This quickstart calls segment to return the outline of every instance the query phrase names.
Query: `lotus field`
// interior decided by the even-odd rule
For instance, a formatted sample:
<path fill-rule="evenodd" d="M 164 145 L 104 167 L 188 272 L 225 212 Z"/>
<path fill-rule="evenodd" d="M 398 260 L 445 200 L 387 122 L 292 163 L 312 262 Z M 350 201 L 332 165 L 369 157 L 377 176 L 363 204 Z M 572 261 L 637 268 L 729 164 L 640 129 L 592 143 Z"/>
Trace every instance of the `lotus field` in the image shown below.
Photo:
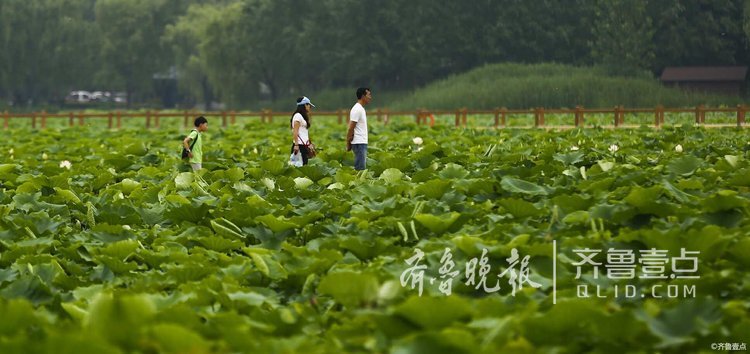
<path fill-rule="evenodd" d="M 290 133 L 283 119 L 271 125 L 256 122 L 224 128 L 211 118 L 204 142 L 204 169 L 193 174 L 179 158 L 180 142 L 188 130 L 169 128 L 108 130 L 89 126 L 32 131 L 19 126 L 3 133 L 0 145 L 0 353 L 462 353 L 698 352 L 750 341 L 750 223 L 749 219 L 750 173 L 748 133 L 740 129 L 706 129 L 687 125 L 662 128 L 546 130 L 432 128 L 394 122 L 370 124 L 369 171 L 354 172 L 352 154 L 344 152 L 345 125 L 315 120 L 310 135 L 321 150 L 307 167 L 288 167 Z"/>

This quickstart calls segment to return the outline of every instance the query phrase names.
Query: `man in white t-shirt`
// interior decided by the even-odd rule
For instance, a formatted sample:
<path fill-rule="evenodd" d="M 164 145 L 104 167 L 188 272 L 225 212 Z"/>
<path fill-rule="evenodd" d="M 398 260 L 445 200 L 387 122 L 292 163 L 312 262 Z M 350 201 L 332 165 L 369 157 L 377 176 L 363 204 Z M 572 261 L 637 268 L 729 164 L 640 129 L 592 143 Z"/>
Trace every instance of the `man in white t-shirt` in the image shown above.
<path fill-rule="evenodd" d="M 357 90 L 356 94 L 358 100 L 351 109 L 350 114 L 349 126 L 347 136 L 347 151 L 353 151 L 355 159 L 355 170 L 366 170 L 366 165 L 368 138 L 367 120 L 366 113 L 364 106 L 370 103 L 372 99 L 372 95 L 369 88 L 362 87 Z"/>

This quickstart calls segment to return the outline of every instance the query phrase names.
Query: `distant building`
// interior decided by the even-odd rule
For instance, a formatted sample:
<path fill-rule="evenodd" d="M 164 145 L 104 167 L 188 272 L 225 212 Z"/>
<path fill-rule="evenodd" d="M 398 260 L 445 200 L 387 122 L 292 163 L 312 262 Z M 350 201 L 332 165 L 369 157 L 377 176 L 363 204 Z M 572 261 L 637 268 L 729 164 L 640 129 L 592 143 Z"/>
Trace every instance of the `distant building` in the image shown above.
<path fill-rule="evenodd" d="M 742 94 L 747 86 L 747 80 L 748 66 L 734 66 L 732 67 L 668 67 L 664 69 L 660 79 L 665 85 L 685 89 L 709 93 L 713 93 L 738 96 Z"/>

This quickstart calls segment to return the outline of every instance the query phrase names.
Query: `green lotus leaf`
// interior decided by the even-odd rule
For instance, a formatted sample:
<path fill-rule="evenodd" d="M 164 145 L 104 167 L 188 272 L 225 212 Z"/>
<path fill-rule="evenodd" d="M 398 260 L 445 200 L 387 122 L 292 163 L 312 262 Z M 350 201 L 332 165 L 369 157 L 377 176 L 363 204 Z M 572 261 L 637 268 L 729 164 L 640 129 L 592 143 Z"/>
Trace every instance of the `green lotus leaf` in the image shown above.
<path fill-rule="evenodd" d="M 394 309 L 394 314 L 403 317 L 425 329 L 439 329 L 468 320 L 473 314 L 471 306 L 468 301 L 459 296 L 448 296 L 442 297 L 422 296 L 420 297 L 415 295 L 411 297 Z"/>
<path fill-rule="evenodd" d="M 131 179 L 127 178 L 124 178 L 120 183 L 123 194 L 124 193 L 129 195 L 130 194 L 137 189 L 141 188 L 141 183 Z M 176 178 L 176 184 L 178 183 Z M 178 182 L 182 184 L 182 181 Z M 179 175 L 178 178 L 180 178 Z"/>
<path fill-rule="evenodd" d="M 377 299 L 379 288 L 379 284 L 377 279 L 374 275 L 367 273 L 357 273 L 349 271 L 342 271 L 328 274 L 322 278 L 318 288 L 319 294 L 329 295 L 333 297 L 335 301 L 349 307 L 358 307 L 373 302 Z"/>
<path fill-rule="evenodd" d="M 58 188 L 56 187 L 54 188 L 58 196 L 59 196 L 66 201 L 74 204 L 81 205 L 81 201 L 75 193 L 70 190 Z"/>
<path fill-rule="evenodd" d="M 403 176 L 403 172 L 395 168 L 388 168 L 382 172 L 379 178 L 383 180 L 387 183 L 393 183 L 397 182 L 401 180 Z"/>
<path fill-rule="evenodd" d="M 132 239 L 123 240 L 111 243 L 99 249 L 100 254 L 112 257 L 112 258 L 120 260 L 125 261 L 133 255 L 137 249 L 141 247 L 141 245 L 139 241 Z"/>
<path fill-rule="evenodd" d="M 599 166 L 602 171 L 602 172 L 606 172 L 612 169 L 615 165 L 615 163 L 613 162 L 601 160 L 597 162 L 598 168 Z"/>
<path fill-rule="evenodd" d="M 283 162 L 280 160 L 265 160 L 260 163 L 261 167 L 266 170 L 273 175 L 279 176 L 285 171 L 287 167 L 285 162 Z"/>
<path fill-rule="evenodd" d="M 671 173 L 683 176 L 688 176 L 693 174 L 698 168 L 702 166 L 703 160 L 691 155 L 687 155 L 682 157 L 674 159 L 670 161 L 666 168 Z"/>
<path fill-rule="evenodd" d="M 155 315 L 156 309 L 153 303 L 145 295 L 132 295 L 104 292 L 94 298 L 89 308 L 88 315 L 84 322 L 88 330 L 124 348 L 135 348 L 142 331 Z"/>
<path fill-rule="evenodd" d="M 531 203 L 523 200 L 512 198 L 505 198 L 507 199 L 502 199 L 496 202 L 500 205 L 516 218 L 524 218 L 536 216 L 540 215 L 543 212 Z"/>
<path fill-rule="evenodd" d="M 150 336 L 158 348 L 159 352 L 168 353 L 204 353 L 209 352 L 210 344 L 197 333 L 174 323 L 163 323 L 152 326 L 148 331 Z"/>
<path fill-rule="evenodd" d="M 214 231 L 217 235 L 231 239 L 244 239 L 243 231 L 236 225 L 230 221 L 223 218 L 219 218 L 209 221 Z"/>
<path fill-rule="evenodd" d="M 184 172 L 177 175 L 174 180 L 175 184 L 175 187 L 180 190 L 189 189 L 191 189 L 191 186 L 194 180 L 194 174 L 191 172 Z"/>
<path fill-rule="evenodd" d="M 244 244 L 238 240 L 230 240 L 226 238 L 222 237 L 210 236 L 212 237 L 201 237 L 197 238 L 197 241 L 207 248 L 219 252 L 224 252 L 241 248 Z"/>
<path fill-rule="evenodd" d="M 127 145 L 123 151 L 127 154 L 135 155 L 137 156 L 141 156 L 145 155 L 148 151 L 144 143 L 142 142 L 138 142 Z"/>
<path fill-rule="evenodd" d="M 402 171 L 408 170 L 411 164 L 409 160 L 401 157 L 388 157 L 390 158 L 383 159 L 380 163 L 380 167 L 384 169 L 384 170 L 393 168 Z"/>
<path fill-rule="evenodd" d="M 423 195 L 429 198 L 435 199 L 439 199 L 447 192 L 451 185 L 450 181 L 439 179 L 434 179 L 423 183 L 417 186 L 415 190 L 418 195 Z"/>
<path fill-rule="evenodd" d="M 553 156 L 554 160 L 558 161 L 562 163 L 567 166 L 569 165 L 573 165 L 579 162 L 583 161 L 584 153 L 579 151 L 575 151 L 577 152 L 572 152 L 563 154 L 559 153 Z"/>
<path fill-rule="evenodd" d="M 228 179 L 232 182 L 237 182 L 241 181 L 244 177 L 244 172 L 242 169 L 238 168 L 231 168 L 224 171 L 225 176 Z"/>
<path fill-rule="evenodd" d="M 585 225 L 588 224 L 591 217 L 588 211 L 578 210 L 566 215 L 562 221 L 567 224 L 581 224 Z"/>
<path fill-rule="evenodd" d="M 304 177 L 298 177 L 294 179 L 295 187 L 302 190 L 306 189 L 314 184 L 314 183 L 311 179 Z"/>
<path fill-rule="evenodd" d="M 728 190 L 720 190 L 715 194 L 699 202 L 703 206 L 703 210 L 707 212 L 714 212 L 734 209 L 735 208 L 743 208 L 747 207 L 749 202 L 747 198 L 739 196 L 736 191 Z"/>
<path fill-rule="evenodd" d="M 293 229 L 297 227 L 295 223 L 288 221 L 281 217 L 277 217 L 271 214 L 260 216 L 255 218 L 256 221 L 262 223 L 274 232 L 281 232 Z"/>
<path fill-rule="evenodd" d="M 453 163 L 448 163 L 445 168 L 438 173 L 439 176 L 444 179 L 463 179 L 469 176 L 469 172 L 464 168 L 460 165 Z"/>
<path fill-rule="evenodd" d="M 438 216 L 430 214 L 416 214 L 414 217 L 418 222 L 433 232 L 437 234 L 443 233 L 445 231 L 453 225 L 455 221 L 459 218 L 461 214 L 456 212 L 452 212 L 444 214 Z"/>
<path fill-rule="evenodd" d="M 536 184 L 519 179 L 511 177 L 502 177 L 501 185 L 504 189 L 510 192 L 517 193 L 527 194 L 532 195 L 547 195 L 548 191 L 543 187 Z"/>

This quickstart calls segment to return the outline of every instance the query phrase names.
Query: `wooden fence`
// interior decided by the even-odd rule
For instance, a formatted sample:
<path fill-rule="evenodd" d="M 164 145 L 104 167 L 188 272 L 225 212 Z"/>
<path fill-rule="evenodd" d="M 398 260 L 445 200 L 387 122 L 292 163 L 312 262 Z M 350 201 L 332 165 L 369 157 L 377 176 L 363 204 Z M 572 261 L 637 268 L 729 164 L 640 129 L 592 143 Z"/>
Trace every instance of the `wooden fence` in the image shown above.
<path fill-rule="evenodd" d="M 485 115 L 494 116 L 494 128 L 505 128 L 511 116 L 518 115 L 533 116 L 533 124 L 524 127 L 548 128 L 553 126 L 545 125 L 545 115 L 552 114 L 569 115 L 571 124 L 555 125 L 555 128 L 585 127 L 586 114 L 598 114 L 611 115 L 611 128 L 632 126 L 625 123 L 625 114 L 653 114 L 653 126 L 657 128 L 665 124 L 665 114 L 693 114 L 696 124 L 710 127 L 729 126 L 744 127 L 748 107 L 743 105 L 731 108 L 707 108 L 703 106 L 692 108 L 665 108 L 661 106 L 653 108 L 626 108 L 619 106 L 609 109 L 586 109 L 580 106 L 573 109 L 547 109 L 543 108 L 525 109 L 513 109 L 499 108 L 492 110 L 475 110 L 461 109 L 453 111 L 433 111 L 424 109 L 415 111 L 390 111 L 386 109 L 376 109 L 367 111 L 369 116 L 387 124 L 391 118 L 413 116 L 417 125 L 434 125 L 436 116 L 455 116 L 455 127 L 467 126 L 468 115 Z M 149 111 L 143 112 L 130 112 L 114 111 L 99 113 L 72 112 L 55 114 L 43 112 L 20 114 L 5 112 L 1 114 L 4 129 L 9 129 L 9 120 L 30 119 L 32 129 L 45 128 L 50 119 L 68 119 L 68 126 L 83 125 L 86 119 L 107 119 L 109 129 L 120 129 L 124 120 L 145 117 L 145 128 L 159 128 L 163 118 L 182 118 L 184 127 L 189 127 L 195 117 L 202 115 L 213 119 L 220 118 L 222 127 L 235 124 L 242 119 L 260 119 L 261 122 L 270 123 L 277 117 L 286 118 L 290 117 L 291 112 L 275 112 L 264 110 L 257 112 L 237 112 L 233 111 L 207 112 L 190 111 L 174 112 Z M 705 119 L 707 113 L 736 113 L 736 122 L 729 124 L 713 124 Z M 312 116 L 317 117 L 337 118 L 339 125 L 348 121 L 348 110 L 314 112 Z"/>

